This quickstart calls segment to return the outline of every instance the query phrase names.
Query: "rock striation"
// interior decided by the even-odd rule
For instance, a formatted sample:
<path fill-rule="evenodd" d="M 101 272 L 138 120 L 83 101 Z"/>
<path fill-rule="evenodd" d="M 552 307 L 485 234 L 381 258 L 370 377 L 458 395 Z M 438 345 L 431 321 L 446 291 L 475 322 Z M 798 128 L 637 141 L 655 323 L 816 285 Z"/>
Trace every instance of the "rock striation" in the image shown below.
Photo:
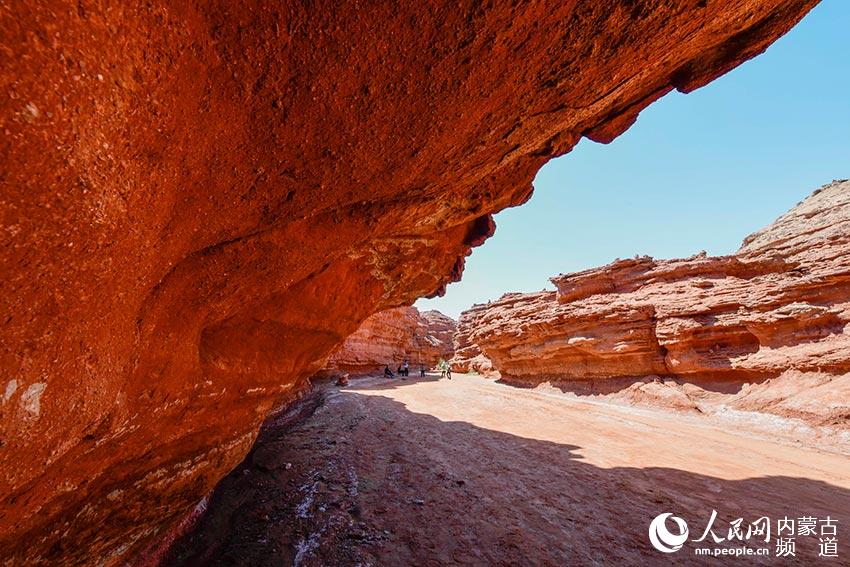
<path fill-rule="evenodd" d="M 449 361 L 454 355 L 454 345 L 453 340 L 457 327 L 457 321 L 437 310 L 429 310 L 420 313 L 419 327 L 414 342 L 417 358 L 427 367 L 434 368 L 440 360 Z M 409 352 L 414 353 L 413 348 Z"/>
<path fill-rule="evenodd" d="M 387 364 L 394 371 L 405 359 L 409 362 L 412 373 L 418 373 L 420 363 L 429 369 L 434 367 L 440 359 L 449 360 L 453 354 L 452 338 L 456 324 L 454 320 L 438 311 L 428 311 L 421 313 L 414 307 L 400 307 L 376 313 L 365 320 L 357 330 L 329 357 L 324 373 L 344 372 L 356 375 L 361 374 L 380 373 Z"/>
<path fill-rule="evenodd" d="M 616 261 L 603 267 L 551 278 L 558 291 L 529 294 L 509 294 L 475 313 L 476 328 L 465 340 L 474 342 L 497 368 L 505 380 L 523 384 L 578 381 L 590 382 L 597 391 L 605 391 L 607 381 L 616 389 L 626 379 L 650 376 L 673 377 L 692 382 L 756 382 L 788 372 L 838 376 L 850 371 L 850 181 L 838 181 L 822 187 L 768 227 L 748 237 L 735 255 L 714 257 L 701 254 L 687 259 L 657 260 L 647 257 Z M 468 318 L 461 315 L 461 329 Z"/>
<path fill-rule="evenodd" d="M 494 369 L 491 362 L 481 351 L 477 343 L 473 340 L 472 335 L 479 325 L 478 318 L 487 312 L 488 304 L 475 304 L 469 309 L 463 312 L 459 317 L 456 331 L 453 337 L 454 355 L 451 361 L 452 372 L 467 373 L 472 372 L 488 376 L 496 377 L 498 373 Z"/>
<path fill-rule="evenodd" d="M 156 547 L 245 455 L 268 411 L 293 399 L 336 347 L 371 314 L 438 293 L 461 276 L 465 256 L 494 232 L 491 214 L 529 199 L 533 175 L 549 158 L 566 153 L 583 136 L 606 143 L 629 127 L 643 108 L 675 88 L 688 93 L 763 51 L 814 6 L 818 0 L 750 0 L 658 2 L 610 0 L 490 6 L 441 2 L 362 6 L 347 0 L 320 7 L 285 1 L 106 2 L 4 4 L 0 9 L 0 164 L 0 369 L 0 561 L 9 564 L 117 564 L 156 553 Z"/>

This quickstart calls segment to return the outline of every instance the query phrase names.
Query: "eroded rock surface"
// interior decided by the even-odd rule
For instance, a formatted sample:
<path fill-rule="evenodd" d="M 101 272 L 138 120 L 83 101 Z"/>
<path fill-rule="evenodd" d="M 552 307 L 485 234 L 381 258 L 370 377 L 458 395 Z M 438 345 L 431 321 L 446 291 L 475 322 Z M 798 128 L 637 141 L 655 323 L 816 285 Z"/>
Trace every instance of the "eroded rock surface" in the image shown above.
<path fill-rule="evenodd" d="M 822 187 L 768 227 L 748 237 L 735 255 L 716 257 L 698 256 L 680 260 L 656 260 L 646 257 L 618 261 L 603 267 L 551 278 L 558 291 L 529 294 L 509 294 L 475 314 L 476 328 L 467 339 L 477 345 L 499 370 L 503 379 L 517 383 L 580 382 L 579 390 L 601 392 L 619 390 L 631 379 L 649 376 L 677 378 L 692 382 L 749 383 L 792 372 L 809 390 L 831 382 L 832 401 L 826 405 L 822 396 L 797 409 L 829 420 L 850 418 L 850 403 L 844 395 L 850 391 L 845 375 L 850 369 L 850 181 L 841 181 Z M 638 396 L 680 396 L 676 393 L 642 386 Z M 802 382 L 800 375 L 812 375 L 812 382 Z M 785 391 L 794 380 L 782 380 Z"/>
<path fill-rule="evenodd" d="M 454 335 L 457 328 L 457 321 L 435 309 L 420 312 L 419 327 L 414 338 L 414 343 L 417 365 L 420 360 L 428 368 L 434 368 L 440 360 L 451 360 L 455 353 L 454 340 Z M 413 356 L 414 350 L 410 350 L 412 362 L 414 360 Z"/>
<path fill-rule="evenodd" d="M 451 367 L 454 372 L 466 373 L 471 372 L 494 377 L 498 374 L 493 367 L 491 362 L 481 351 L 479 347 L 471 337 L 478 325 L 478 318 L 486 313 L 488 304 L 477 304 L 462 313 L 459 317 L 456 331 L 453 337 L 454 349 L 454 355 L 451 361 Z"/>
<path fill-rule="evenodd" d="M 430 370 L 441 359 L 449 360 L 453 354 L 452 338 L 456 324 L 454 320 L 438 311 L 427 311 L 421 314 L 416 307 L 400 307 L 377 313 L 367 318 L 355 332 L 330 356 L 324 372 L 345 372 L 353 374 L 381 373 L 386 364 L 394 371 L 405 359 L 409 362 L 411 372 L 418 373 L 420 363 Z"/>
<path fill-rule="evenodd" d="M 434 366 L 442 359 L 448 361 L 454 356 L 454 345 L 453 340 L 457 327 L 457 321 L 437 310 L 428 310 L 421 313 L 420 325 L 417 334 L 417 348 L 421 350 L 423 363 Z"/>
<path fill-rule="evenodd" d="M 762 51 L 800 19 L 817 0 L 729 0 L 722 2 L 587 1 L 491 7 L 442 3 L 362 6 L 346 1 L 319 8 L 288 2 L 153 2 L 6 3 L 0 9 L 0 154 L 2 161 L 0 268 L 0 366 L 4 370 L 0 424 L 0 553 L 5 563 L 110 564 L 126 561 L 165 536 L 246 453 L 269 409 L 292 399 L 333 349 L 369 315 L 435 293 L 461 276 L 465 256 L 495 230 L 489 213 L 526 201 L 535 172 L 551 157 L 565 153 L 583 136 L 608 142 L 627 128 L 645 106 L 671 90 L 691 91 Z"/>

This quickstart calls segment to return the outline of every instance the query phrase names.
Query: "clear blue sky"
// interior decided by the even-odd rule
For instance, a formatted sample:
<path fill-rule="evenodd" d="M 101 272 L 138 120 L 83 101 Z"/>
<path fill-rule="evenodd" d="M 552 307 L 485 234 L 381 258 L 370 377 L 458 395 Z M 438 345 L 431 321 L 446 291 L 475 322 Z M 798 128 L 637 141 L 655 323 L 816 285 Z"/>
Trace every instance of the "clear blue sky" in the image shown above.
<path fill-rule="evenodd" d="M 486 302 L 510 291 L 535 291 L 552 287 L 547 278 L 643 253 L 660 258 L 686 257 L 702 250 L 714 255 L 735 252 L 746 235 L 769 223 L 818 187 L 835 179 L 850 178 L 850 0 L 825 0 L 797 26 L 758 57 L 689 95 L 673 92 L 645 110 L 632 128 L 608 146 L 583 140 L 571 153 L 549 162 L 536 176 L 534 197 L 525 205 L 498 213 L 496 234 L 468 258 L 462 282 L 449 285 L 445 297 L 415 303 L 421 309 L 438 309 L 455 318 L 473 303 Z"/>

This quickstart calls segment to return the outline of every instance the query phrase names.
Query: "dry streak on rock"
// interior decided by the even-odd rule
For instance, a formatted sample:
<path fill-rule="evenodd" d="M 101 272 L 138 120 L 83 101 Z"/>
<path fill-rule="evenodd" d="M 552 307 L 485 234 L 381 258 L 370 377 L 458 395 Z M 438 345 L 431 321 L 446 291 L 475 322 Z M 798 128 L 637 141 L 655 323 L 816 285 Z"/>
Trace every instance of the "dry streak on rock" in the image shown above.
<path fill-rule="evenodd" d="M 0 6 L 0 152 L 2 167 L 0 270 L 0 366 L 5 372 L 0 427 L 0 553 L 7 562 L 115 563 L 136 555 L 182 517 L 244 456 L 269 408 L 291 399 L 337 345 L 373 312 L 408 304 L 460 277 L 466 254 L 494 231 L 490 213 L 526 201 L 535 172 L 551 157 L 567 152 L 583 135 L 606 142 L 626 129 L 642 108 L 674 88 L 690 92 L 763 50 L 798 21 L 817 0 L 728 0 L 723 2 L 583 1 L 493 7 L 444 3 L 371 5 L 367 11 L 346 0 L 317 10 L 291 1 L 108 2 L 42 3 Z"/>

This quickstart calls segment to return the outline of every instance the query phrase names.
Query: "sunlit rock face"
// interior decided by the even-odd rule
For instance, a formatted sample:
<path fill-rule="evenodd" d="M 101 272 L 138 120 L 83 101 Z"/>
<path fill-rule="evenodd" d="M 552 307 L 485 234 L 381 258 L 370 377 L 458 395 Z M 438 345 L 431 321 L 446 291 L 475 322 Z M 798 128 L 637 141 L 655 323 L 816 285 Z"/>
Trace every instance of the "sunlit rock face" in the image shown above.
<path fill-rule="evenodd" d="M 436 310 L 429 310 L 420 313 L 420 318 L 414 342 L 417 355 L 417 362 L 421 361 L 426 367 L 435 367 L 441 360 L 448 361 L 454 356 L 454 348 L 453 339 L 458 323 L 450 317 Z M 412 357 L 413 350 L 411 350 L 411 361 Z"/>
<path fill-rule="evenodd" d="M 451 367 L 454 372 L 466 373 L 470 372 L 495 377 L 496 373 L 490 360 L 484 356 L 479 347 L 473 340 L 472 335 L 478 327 L 478 318 L 487 313 L 488 304 L 477 304 L 462 313 L 459 317 L 456 331 L 453 337 L 454 349 L 454 355 L 451 361 Z"/>
<path fill-rule="evenodd" d="M 533 385 L 545 381 L 598 380 L 655 375 L 691 379 L 745 382 L 779 375 L 786 371 L 840 374 L 850 372 L 850 184 L 843 181 L 824 186 L 766 228 L 748 237 L 736 255 L 717 257 L 698 256 L 680 260 L 656 260 L 646 257 L 617 261 L 603 267 L 551 278 L 558 291 L 529 294 L 509 294 L 476 313 L 476 329 L 468 337 L 494 364 L 506 380 Z"/>
<path fill-rule="evenodd" d="M 376 313 L 365 320 L 361 325 L 329 358 L 324 372 L 344 372 L 359 375 L 379 373 L 388 365 L 394 373 L 404 361 L 408 361 L 411 372 L 418 373 L 420 365 L 428 369 L 433 368 L 440 359 L 449 360 L 453 354 L 452 338 L 456 325 L 454 320 L 437 311 L 427 311 L 421 314 L 416 307 L 399 307 Z"/>
<path fill-rule="evenodd" d="M 287 1 L 22 3 L 0 7 L 2 204 L 0 358 L 4 372 L 0 424 L 0 556 L 9 563 L 112 564 L 134 558 L 164 537 L 245 454 L 269 409 L 293 398 L 332 350 L 370 314 L 437 293 L 461 275 L 465 256 L 495 230 L 489 214 L 528 199 L 534 174 L 549 158 L 566 152 L 583 136 L 607 142 L 629 127 L 641 109 L 674 88 L 689 92 L 763 50 L 798 21 L 817 0 L 636 1 L 602 0 L 490 7 L 435 2 L 363 6 L 347 1 L 313 7 Z"/>

